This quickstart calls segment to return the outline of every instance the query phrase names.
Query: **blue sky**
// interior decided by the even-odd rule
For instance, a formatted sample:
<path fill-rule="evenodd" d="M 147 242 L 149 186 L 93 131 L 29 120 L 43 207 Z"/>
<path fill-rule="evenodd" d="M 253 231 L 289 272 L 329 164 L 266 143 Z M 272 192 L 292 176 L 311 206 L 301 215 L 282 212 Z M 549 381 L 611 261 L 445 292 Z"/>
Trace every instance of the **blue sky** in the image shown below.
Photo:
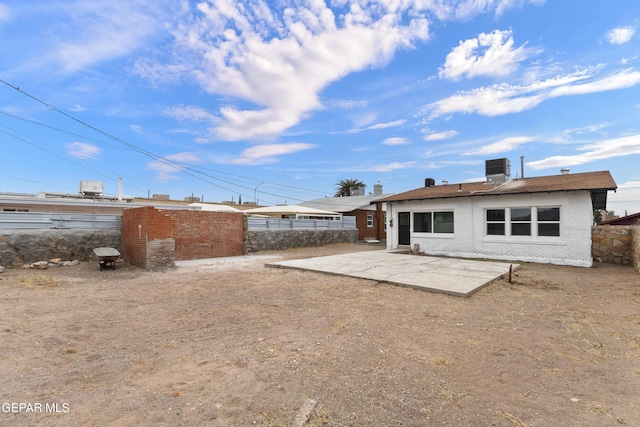
<path fill-rule="evenodd" d="M 208 201 L 255 201 L 265 204 L 295 203 L 333 194 L 338 180 L 356 178 L 366 183 L 370 192 L 378 179 L 388 194 L 421 187 L 427 177 L 454 183 L 483 180 L 485 159 L 510 158 L 512 177 L 521 176 L 520 156 L 524 156 L 524 177 L 558 174 L 566 166 L 571 173 L 610 170 L 620 189 L 610 196 L 608 208 L 619 214 L 640 212 L 640 2 L 619 0 L 330 0 L 268 1 L 88 0 L 0 1 L 0 141 L 1 146 L 0 191 L 34 193 L 40 191 L 77 192 L 80 179 L 104 181 L 105 193 L 116 194 L 119 175 L 123 177 L 125 195 L 170 194 L 175 200 L 194 195 Z"/>

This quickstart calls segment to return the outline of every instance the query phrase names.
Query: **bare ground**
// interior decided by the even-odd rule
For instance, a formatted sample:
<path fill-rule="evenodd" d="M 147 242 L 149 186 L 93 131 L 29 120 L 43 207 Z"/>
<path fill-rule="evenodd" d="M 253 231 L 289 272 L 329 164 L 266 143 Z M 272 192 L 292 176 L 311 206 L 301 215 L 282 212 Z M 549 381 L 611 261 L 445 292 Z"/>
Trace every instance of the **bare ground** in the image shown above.
<path fill-rule="evenodd" d="M 264 268 L 264 262 L 380 248 L 363 245 L 334 245 L 326 247 L 257 254 L 236 261 L 149 273 L 121 263 L 115 271 L 98 271 L 97 261 L 42 271 L 9 269 L 0 275 L 0 405 L 0 425 L 131 425 L 290 426 L 307 398 L 320 402 L 307 422 L 311 426 L 601 426 L 640 425 L 640 275 L 630 267 L 602 264 L 587 268 L 524 264 L 513 281 L 499 280 L 466 299 L 351 278 L 295 270 Z M 12 410 L 20 403 L 29 405 L 19 412 Z"/>

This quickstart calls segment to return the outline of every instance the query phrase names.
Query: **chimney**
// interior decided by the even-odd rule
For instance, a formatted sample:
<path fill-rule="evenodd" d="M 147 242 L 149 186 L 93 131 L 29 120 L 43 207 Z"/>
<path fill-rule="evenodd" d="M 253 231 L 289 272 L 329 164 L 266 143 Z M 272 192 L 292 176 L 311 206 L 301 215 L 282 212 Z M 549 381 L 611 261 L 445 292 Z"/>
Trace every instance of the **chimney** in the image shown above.
<path fill-rule="evenodd" d="M 383 193 L 382 185 L 381 184 L 379 180 L 378 180 L 376 184 L 374 186 L 374 190 L 373 195 L 376 196 L 381 196 Z"/>

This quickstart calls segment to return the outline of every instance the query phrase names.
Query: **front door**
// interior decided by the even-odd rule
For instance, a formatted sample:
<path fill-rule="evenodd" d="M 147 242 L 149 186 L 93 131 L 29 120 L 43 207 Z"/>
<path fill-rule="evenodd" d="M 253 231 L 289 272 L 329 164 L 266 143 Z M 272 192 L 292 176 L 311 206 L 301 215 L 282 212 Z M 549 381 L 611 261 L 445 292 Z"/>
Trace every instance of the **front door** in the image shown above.
<path fill-rule="evenodd" d="M 398 245 L 410 245 L 410 212 L 398 212 Z"/>

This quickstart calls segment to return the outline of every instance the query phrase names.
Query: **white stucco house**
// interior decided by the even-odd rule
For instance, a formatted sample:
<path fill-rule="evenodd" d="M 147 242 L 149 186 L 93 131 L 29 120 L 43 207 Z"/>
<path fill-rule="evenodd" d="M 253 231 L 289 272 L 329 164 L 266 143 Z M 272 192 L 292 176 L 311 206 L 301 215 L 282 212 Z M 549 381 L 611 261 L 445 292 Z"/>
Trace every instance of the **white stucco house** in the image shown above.
<path fill-rule="evenodd" d="M 425 187 L 390 196 L 379 200 L 387 204 L 387 250 L 419 246 L 419 252 L 431 255 L 523 261 L 588 267 L 592 265 L 591 240 L 594 209 L 606 209 L 607 192 L 618 188 L 609 171 L 570 174 L 566 169 L 560 175 L 515 179 L 509 179 L 508 174 L 488 175 L 486 182 L 435 185 L 434 179 L 425 179 Z"/>

